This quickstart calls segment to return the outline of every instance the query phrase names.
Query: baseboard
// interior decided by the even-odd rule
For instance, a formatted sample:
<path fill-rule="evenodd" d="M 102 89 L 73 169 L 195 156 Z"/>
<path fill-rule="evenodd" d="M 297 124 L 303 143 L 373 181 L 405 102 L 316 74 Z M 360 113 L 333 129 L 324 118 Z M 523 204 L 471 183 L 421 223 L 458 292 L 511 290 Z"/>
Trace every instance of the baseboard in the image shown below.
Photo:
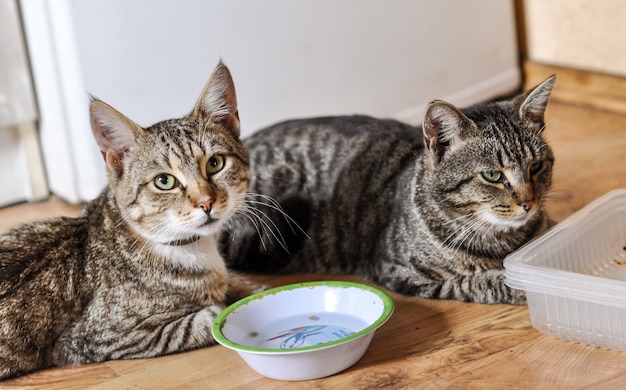
<path fill-rule="evenodd" d="M 543 64 L 528 61 L 524 63 L 525 83 L 525 90 L 538 84 L 552 74 L 557 74 L 557 81 L 551 99 L 559 102 L 590 107 L 597 109 L 624 114 L 626 113 L 626 77 L 615 76 L 588 71 Z"/>
<path fill-rule="evenodd" d="M 459 107 L 466 107 L 474 104 L 510 94 L 520 89 L 522 81 L 521 75 L 521 71 L 518 67 L 514 67 L 487 79 L 451 94 L 447 96 L 433 96 L 431 100 L 438 99 L 447 101 Z M 421 125 L 426 107 L 428 103 L 397 113 L 393 118 L 398 120 L 416 125 Z"/>

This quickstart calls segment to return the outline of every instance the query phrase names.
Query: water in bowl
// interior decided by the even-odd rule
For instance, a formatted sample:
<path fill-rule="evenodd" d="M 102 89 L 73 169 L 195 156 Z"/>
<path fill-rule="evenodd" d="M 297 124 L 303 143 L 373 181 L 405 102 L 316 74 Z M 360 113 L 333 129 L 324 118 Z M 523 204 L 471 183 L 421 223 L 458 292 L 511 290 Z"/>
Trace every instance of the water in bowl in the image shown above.
<path fill-rule="evenodd" d="M 307 347 L 333 342 L 349 336 L 366 328 L 368 324 L 358 317 L 342 314 L 326 312 L 322 313 L 312 313 L 284 318 L 262 325 L 261 329 L 249 333 L 248 340 L 244 344 L 264 349 L 285 350 Z"/>

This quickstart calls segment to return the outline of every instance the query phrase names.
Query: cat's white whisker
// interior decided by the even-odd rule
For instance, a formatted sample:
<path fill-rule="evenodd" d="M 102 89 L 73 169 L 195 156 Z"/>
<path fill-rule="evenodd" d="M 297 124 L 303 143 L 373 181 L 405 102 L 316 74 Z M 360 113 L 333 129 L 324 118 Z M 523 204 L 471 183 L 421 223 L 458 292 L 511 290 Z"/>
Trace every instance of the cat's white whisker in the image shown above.
<path fill-rule="evenodd" d="M 443 242 L 444 245 L 448 245 L 453 248 L 458 248 L 462 243 L 465 237 L 468 233 L 465 227 L 465 223 L 461 223 L 457 228 L 453 230 Z"/>
<path fill-rule="evenodd" d="M 250 221 L 256 232 L 260 240 L 263 249 L 267 251 L 268 247 L 264 239 L 265 236 L 264 231 L 265 227 L 258 222 L 258 217 L 251 211 L 245 209 L 245 207 L 241 207 L 238 211 L 233 218 L 233 220 L 241 216 L 245 218 Z"/>
<path fill-rule="evenodd" d="M 256 233 L 264 250 L 270 250 L 268 239 L 275 242 L 288 254 L 290 252 L 284 236 L 279 226 L 269 213 L 263 210 L 264 206 L 269 211 L 276 212 L 278 216 L 284 220 L 294 234 L 301 234 L 309 239 L 307 233 L 301 228 L 297 222 L 286 213 L 275 199 L 266 195 L 255 193 L 245 193 L 238 196 L 237 200 L 241 202 L 241 206 L 235 211 L 234 218 L 241 217 L 249 221 Z M 234 240 L 237 234 L 232 227 L 230 233 Z"/>
<path fill-rule="evenodd" d="M 443 223 L 444 226 L 457 223 L 464 220 L 465 219 L 472 218 L 472 216 L 470 215 L 460 215 L 459 217 L 451 219 L 450 220 Z"/>
<path fill-rule="evenodd" d="M 478 235 L 485 235 L 484 227 L 489 224 L 473 215 L 464 215 L 455 219 L 454 222 L 461 223 L 444 241 L 444 243 L 456 249 L 460 248 L 464 245 L 470 249 L 474 249 L 476 245 L 474 244 Z"/>
<path fill-rule="evenodd" d="M 293 233 L 297 233 L 295 232 L 294 225 L 300 233 L 304 234 L 307 239 L 311 239 L 303 229 L 302 229 L 296 221 L 285 212 L 277 201 L 273 198 L 269 196 L 261 194 L 248 192 L 246 195 L 246 202 L 249 204 L 259 205 L 263 205 L 267 207 L 280 213 L 282 217 L 286 220 Z M 251 197 L 257 197 L 265 201 L 257 201 Z"/>
<path fill-rule="evenodd" d="M 278 227 L 268 215 L 261 210 L 249 207 L 243 207 L 241 210 L 242 214 L 250 220 L 255 226 L 264 247 L 267 251 L 267 248 L 263 239 L 263 235 L 259 228 L 260 225 L 262 231 L 268 233 L 288 254 L 289 251 L 283 236 Z M 254 221 L 258 221 L 258 224 Z"/>

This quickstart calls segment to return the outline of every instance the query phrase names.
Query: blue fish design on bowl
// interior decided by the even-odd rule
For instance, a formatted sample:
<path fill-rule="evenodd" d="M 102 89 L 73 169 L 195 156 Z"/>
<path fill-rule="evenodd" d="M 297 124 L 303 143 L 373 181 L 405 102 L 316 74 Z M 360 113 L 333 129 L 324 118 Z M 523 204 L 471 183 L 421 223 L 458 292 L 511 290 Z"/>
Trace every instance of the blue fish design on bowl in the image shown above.
<path fill-rule="evenodd" d="M 283 340 L 280 345 L 280 349 L 288 349 L 312 346 L 332 342 L 349 336 L 355 333 L 347 328 L 331 325 L 310 325 L 289 329 L 281 332 L 265 341 L 269 343 L 282 339 Z"/>

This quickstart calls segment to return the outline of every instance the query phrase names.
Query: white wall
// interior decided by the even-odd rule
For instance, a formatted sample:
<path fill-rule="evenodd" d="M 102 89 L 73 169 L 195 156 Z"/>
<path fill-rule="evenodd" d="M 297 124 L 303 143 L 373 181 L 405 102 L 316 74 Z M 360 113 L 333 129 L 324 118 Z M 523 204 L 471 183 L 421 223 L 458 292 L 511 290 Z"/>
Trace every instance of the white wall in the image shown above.
<path fill-rule="evenodd" d="M 35 105 L 35 97 L 31 81 L 25 45 L 16 0 L 0 0 L 0 175 L 2 182 L 0 189 L 0 206 L 26 200 L 36 201 L 47 195 L 47 189 L 38 152 L 38 139 L 31 136 L 37 116 L 37 111 Z M 31 159 L 31 151 L 36 152 L 36 158 Z"/>
<path fill-rule="evenodd" d="M 67 3 L 75 34 L 76 56 L 61 56 L 59 67 L 65 68 L 64 59 L 80 64 L 72 88 L 83 88 L 85 113 L 88 92 L 106 101 L 142 125 L 149 125 L 159 120 L 183 115 L 189 111 L 220 57 L 230 68 L 236 83 L 243 136 L 279 120 L 306 116 L 359 113 L 398 118 L 419 124 L 424 104 L 435 98 L 444 98 L 462 106 L 515 90 L 520 84 L 512 1 L 492 0 L 393 0 L 248 0 L 226 1 L 184 0 L 57 0 L 54 4 Z"/>
<path fill-rule="evenodd" d="M 5 128 L 0 128 L 0 171 L 3 180 L 3 184 L 0 188 L 0 206 L 22 201 L 29 197 L 28 189 L 30 185 L 28 178 L 27 162 L 22 148 L 20 142 L 19 134 L 16 127 L 7 127 Z"/>

